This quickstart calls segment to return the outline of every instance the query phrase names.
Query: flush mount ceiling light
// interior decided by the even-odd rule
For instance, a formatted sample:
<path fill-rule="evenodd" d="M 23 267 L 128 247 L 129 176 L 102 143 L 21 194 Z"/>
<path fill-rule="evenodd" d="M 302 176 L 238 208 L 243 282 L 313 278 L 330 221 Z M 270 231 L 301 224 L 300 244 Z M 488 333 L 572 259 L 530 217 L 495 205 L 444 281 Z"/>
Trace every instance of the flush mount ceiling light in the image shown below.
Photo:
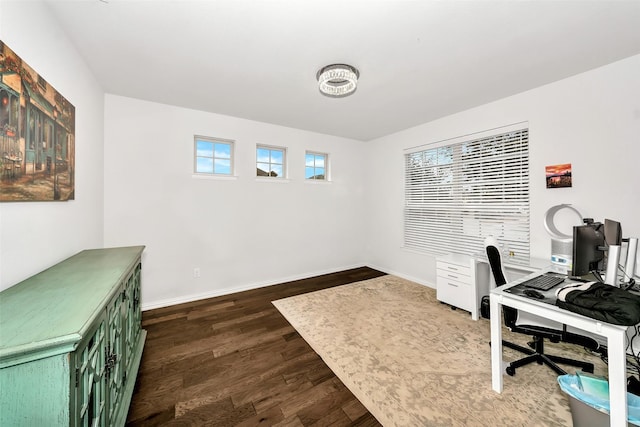
<path fill-rule="evenodd" d="M 317 77 L 320 92 L 324 95 L 336 98 L 345 97 L 351 95 L 356 89 L 359 76 L 359 72 L 355 67 L 344 64 L 333 64 L 324 67 L 319 70 L 316 77 Z"/>

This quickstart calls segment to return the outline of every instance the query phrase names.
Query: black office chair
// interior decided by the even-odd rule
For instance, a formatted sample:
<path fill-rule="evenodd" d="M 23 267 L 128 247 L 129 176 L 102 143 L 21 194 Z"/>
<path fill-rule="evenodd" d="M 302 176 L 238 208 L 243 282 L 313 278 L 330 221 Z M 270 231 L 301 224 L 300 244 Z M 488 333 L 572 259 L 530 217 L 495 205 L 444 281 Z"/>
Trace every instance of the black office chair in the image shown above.
<path fill-rule="evenodd" d="M 534 341 L 528 342 L 529 348 L 503 340 L 502 345 L 526 354 L 524 358 L 511 362 L 506 369 L 506 373 L 511 376 L 515 375 L 516 369 L 520 367 L 534 362 L 547 365 L 559 375 L 568 374 L 556 364 L 559 363 L 581 368 L 583 372 L 593 373 L 594 365 L 590 363 L 553 355 L 546 354 L 544 350 L 544 338 L 548 339 L 553 343 L 562 342 L 579 345 L 595 352 L 599 347 L 598 342 L 592 338 L 568 332 L 565 324 L 561 330 L 536 325 L 518 324 L 518 310 L 511 307 L 503 306 L 503 314 L 505 325 L 513 332 L 532 336 Z M 506 277 L 502 265 L 501 253 L 496 239 L 491 236 L 484 241 L 489 264 L 497 286 L 503 285 L 507 283 Z"/>

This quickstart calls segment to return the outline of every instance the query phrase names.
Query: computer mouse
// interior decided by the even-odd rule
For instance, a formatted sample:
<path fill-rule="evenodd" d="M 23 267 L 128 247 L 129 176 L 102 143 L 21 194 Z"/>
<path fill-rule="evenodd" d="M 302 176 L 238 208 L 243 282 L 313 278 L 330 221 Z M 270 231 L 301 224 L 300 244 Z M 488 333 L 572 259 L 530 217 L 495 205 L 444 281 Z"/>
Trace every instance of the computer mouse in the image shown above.
<path fill-rule="evenodd" d="M 533 289 L 527 289 L 522 293 L 527 296 L 532 298 L 539 299 L 543 299 L 544 297 L 544 295 L 538 291 Z"/>

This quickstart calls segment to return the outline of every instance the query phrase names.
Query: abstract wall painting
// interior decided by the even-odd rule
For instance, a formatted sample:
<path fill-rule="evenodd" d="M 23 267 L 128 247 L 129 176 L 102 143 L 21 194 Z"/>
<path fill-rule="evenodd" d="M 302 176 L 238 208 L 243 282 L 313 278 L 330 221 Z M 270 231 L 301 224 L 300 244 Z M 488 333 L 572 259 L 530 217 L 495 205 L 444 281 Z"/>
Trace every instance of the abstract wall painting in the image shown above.
<path fill-rule="evenodd" d="M 66 201 L 75 199 L 74 173 L 75 169 L 75 107 L 0 39 L 0 202 L 33 201 Z"/>
<path fill-rule="evenodd" d="M 563 164 L 548 166 L 545 167 L 546 175 L 546 188 L 555 188 L 572 187 L 572 168 L 570 163 L 568 164 Z"/>

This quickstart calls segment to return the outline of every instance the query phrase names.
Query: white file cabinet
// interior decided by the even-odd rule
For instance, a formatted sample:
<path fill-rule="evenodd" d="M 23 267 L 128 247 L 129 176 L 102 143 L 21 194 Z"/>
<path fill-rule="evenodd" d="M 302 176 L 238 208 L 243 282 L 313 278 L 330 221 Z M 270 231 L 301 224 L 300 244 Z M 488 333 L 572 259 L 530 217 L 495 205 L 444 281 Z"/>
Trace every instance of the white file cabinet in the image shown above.
<path fill-rule="evenodd" d="M 481 274 L 487 274 L 487 269 L 485 264 L 477 264 L 474 258 L 468 255 L 454 254 L 449 254 L 437 258 L 436 262 L 437 272 L 437 299 L 442 302 L 470 312 L 473 320 L 478 320 L 480 303 L 485 286 L 480 286 L 477 279 L 479 275 L 478 269 L 482 270 Z M 488 288 L 486 292 L 488 295 Z"/>

